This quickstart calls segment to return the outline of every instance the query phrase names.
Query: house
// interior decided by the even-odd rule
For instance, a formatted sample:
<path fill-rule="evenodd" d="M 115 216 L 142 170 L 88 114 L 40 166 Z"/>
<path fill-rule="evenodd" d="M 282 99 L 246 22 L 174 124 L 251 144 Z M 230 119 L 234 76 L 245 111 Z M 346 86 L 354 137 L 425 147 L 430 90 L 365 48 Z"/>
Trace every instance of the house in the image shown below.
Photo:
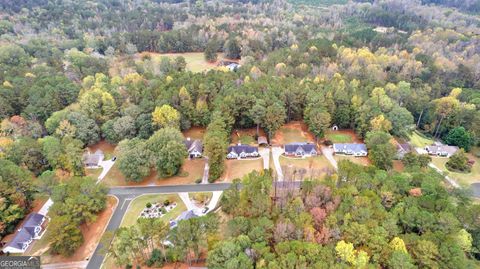
<path fill-rule="evenodd" d="M 237 63 L 233 62 L 234 63 L 231 63 L 225 66 L 229 69 L 229 70 L 233 72 L 236 71 L 237 71 L 238 68 L 242 66 Z"/>
<path fill-rule="evenodd" d="M 458 151 L 460 149 L 456 146 L 454 146 L 444 145 L 440 143 L 435 143 L 433 144 L 425 147 L 425 151 L 430 155 L 444 157 L 450 157 Z"/>
<path fill-rule="evenodd" d="M 312 143 L 292 143 L 288 144 L 285 144 L 284 147 L 285 155 L 290 156 L 302 157 L 307 156 L 316 156 L 318 152 L 317 151 L 316 145 Z"/>
<path fill-rule="evenodd" d="M 170 221 L 170 227 L 173 228 L 177 226 L 179 222 L 183 220 L 187 220 L 193 218 L 200 217 L 193 211 L 195 210 L 190 210 L 182 212 L 180 216 L 179 216 L 174 220 Z"/>
<path fill-rule="evenodd" d="M 251 157 L 259 157 L 258 148 L 258 147 L 251 146 L 247 145 L 239 144 L 237 145 L 228 147 L 228 150 L 227 159 L 237 159 Z"/>
<path fill-rule="evenodd" d="M 189 158 L 201 158 L 203 153 L 203 146 L 202 141 L 197 139 L 193 140 L 189 139 L 191 138 L 186 138 L 188 139 L 184 140 L 184 143 L 188 152 Z"/>
<path fill-rule="evenodd" d="M 11 241 L 3 248 L 3 252 L 8 253 L 24 253 L 33 241 L 35 239 L 39 239 L 43 234 L 44 230 L 41 225 L 44 223 L 46 218 L 43 214 L 33 213 L 29 215 L 20 229 L 15 235 Z"/>
<path fill-rule="evenodd" d="M 100 150 L 98 150 L 94 153 L 86 152 L 88 153 L 84 154 L 83 159 L 84 165 L 88 168 L 97 168 L 100 166 L 100 162 L 103 161 L 104 157 L 104 153 Z"/>
<path fill-rule="evenodd" d="M 368 152 L 367 148 L 365 144 L 356 143 L 353 143 L 349 144 L 333 144 L 334 153 L 336 154 L 351 155 L 357 157 L 363 156 L 367 156 Z"/>
<path fill-rule="evenodd" d="M 406 154 L 412 151 L 412 150 L 411 146 L 407 143 L 397 143 L 397 158 L 402 160 L 405 155 Z"/>
<path fill-rule="evenodd" d="M 259 136 L 257 140 L 258 145 L 267 145 L 268 147 L 268 141 L 266 137 L 264 136 Z"/>

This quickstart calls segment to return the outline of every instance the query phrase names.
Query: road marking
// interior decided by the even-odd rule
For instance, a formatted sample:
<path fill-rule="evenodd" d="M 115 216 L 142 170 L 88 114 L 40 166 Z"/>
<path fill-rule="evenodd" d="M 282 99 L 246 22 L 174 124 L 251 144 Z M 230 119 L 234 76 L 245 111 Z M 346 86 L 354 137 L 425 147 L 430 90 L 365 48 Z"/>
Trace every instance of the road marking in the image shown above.
<path fill-rule="evenodd" d="M 123 208 L 125 204 L 125 202 L 130 201 L 133 199 L 131 198 L 126 198 L 123 202 L 121 208 L 119 209 L 123 209 Z"/>

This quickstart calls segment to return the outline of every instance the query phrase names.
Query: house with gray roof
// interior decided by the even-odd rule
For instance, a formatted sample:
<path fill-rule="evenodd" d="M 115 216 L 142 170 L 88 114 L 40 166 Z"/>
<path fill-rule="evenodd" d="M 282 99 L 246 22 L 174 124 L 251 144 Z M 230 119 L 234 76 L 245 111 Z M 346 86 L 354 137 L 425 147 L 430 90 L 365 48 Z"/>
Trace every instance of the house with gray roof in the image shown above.
<path fill-rule="evenodd" d="M 237 159 L 253 157 L 258 157 L 260 156 L 258 152 L 258 147 L 247 145 L 239 144 L 237 145 L 228 147 L 227 159 Z"/>
<path fill-rule="evenodd" d="M 333 144 L 334 153 L 337 154 L 348 155 L 358 157 L 368 156 L 368 152 L 367 148 L 365 144 L 357 143 L 341 143 L 337 144 Z"/>
<path fill-rule="evenodd" d="M 290 156 L 302 157 L 315 156 L 318 154 L 317 148 L 315 144 L 311 143 L 289 143 L 291 144 L 286 144 L 284 145 L 284 149 L 285 155 Z"/>
<path fill-rule="evenodd" d="M 184 139 L 184 143 L 188 152 L 189 158 L 201 158 L 203 153 L 203 145 L 202 141 L 197 139 L 193 140 L 189 138 L 188 137 L 185 141 Z"/>
<path fill-rule="evenodd" d="M 46 216 L 36 213 L 31 213 L 24 222 L 22 226 L 15 235 L 9 243 L 7 243 L 3 249 L 3 252 L 8 253 L 24 253 L 31 244 L 34 239 L 39 239 L 43 234 L 44 230 L 42 226 L 46 219 Z"/>
<path fill-rule="evenodd" d="M 170 221 L 170 228 L 173 228 L 177 226 L 179 222 L 183 220 L 187 220 L 193 218 L 200 217 L 194 211 L 194 210 L 183 211 L 175 220 Z"/>
<path fill-rule="evenodd" d="M 439 143 L 435 143 L 433 144 L 425 147 L 425 150 L 429 155 L 441 157 L 450 157 L 456 153 L 459 149 L 457 146 L 452 146 L 446 145 Z"/>
<path fill-rule="evenodd" d="M 402 160 L 405 155 L 406 154 L 412 151 L 410 144 L 406 143 L 398 143 L 397 146 L 397 158 Z"/>
<path fill-rule="evenodd" d="M 86 168 L 96 168 L 100 167 L 100 162 L 103 161 L 104 157 L 104 155 L 103 151 L 99 150 L 98 150 L 93 153 L 89 152 L 85 153 L 83 157 L 83 162 Z"/>

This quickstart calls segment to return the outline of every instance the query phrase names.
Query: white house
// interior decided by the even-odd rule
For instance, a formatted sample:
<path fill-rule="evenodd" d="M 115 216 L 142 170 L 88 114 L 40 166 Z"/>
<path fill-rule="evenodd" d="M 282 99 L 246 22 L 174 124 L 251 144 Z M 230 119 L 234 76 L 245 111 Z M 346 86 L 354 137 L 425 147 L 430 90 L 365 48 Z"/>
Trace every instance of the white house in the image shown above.
<path fill-rule="evenodd" d="M 292 156 L 300 157 L 309 156 L 315 156 L 318 154 L 317 149 L 315 144 L 311 143 L 291 143 L 289 144 L 285 144 L 284 148 L 285 154 L 285 155 Z"/>
<path fill-rule="evenodd" d="M 185 145 L 188 152 L 189 157 L 192 158 L 201 158 L 203 154 L 203 145 L 201 140 L 195 139 L 197 140 L 192 140 L 189 138 L 187 138 L 184 142 Z"/>
<path fill-rule="evenodd" d="M 357 157 L 361 157 L 366 156 L 368 155 L 368 151 L 366 146 L 367 145 L 363 144 L 351 143 L 353 144 L 333 144 L 334 153 L 336 154 L 349 155 Z"/>
<path fill-rule="evenodd" d="M 246 145 L 239 144 L 239 145 L 232 146 L 228 147 L 228 150 L 227 159 L 236 159 L 252 157 L 258 157 L 260 156 L 258 152 L 258 147 L 257 147 Z"/>
<path fill-rule="evenodd" d="M 27 218 L 22 226 L 18 231 L 10 242 L 3 248 L 3 252 L 8 253 L 24 253 L 33 241 L 35 239 L 39 239 L 43 234 L 44 230 L 42 225 L 45 221 L 46 217 L 43 215 L 36 213 L 32 213 Z"/>

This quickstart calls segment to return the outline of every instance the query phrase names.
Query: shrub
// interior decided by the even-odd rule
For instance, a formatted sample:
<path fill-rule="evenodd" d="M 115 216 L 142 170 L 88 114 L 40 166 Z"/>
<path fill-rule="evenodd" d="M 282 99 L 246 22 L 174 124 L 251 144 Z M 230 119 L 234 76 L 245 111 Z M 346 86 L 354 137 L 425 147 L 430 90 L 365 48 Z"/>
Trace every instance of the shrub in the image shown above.
<path fill-rule="evenodd" d="M 161 209 L 161 213 L 164 214 L 168 213 L 167 212 L 167 211 L 163 206 Z"/>
<path fill-rule="evenodd" d="M 155 266 L 156 267 L 162 267 L 164 263 L 164 256 L 162 252 L 158 249 L 154 249 L 151 254 L 150 258 L 146 261 L 146 265 L 150 267 L 152 267 L 154 264 Z"/>
<path fill-rule="evenodd" d="M 450 157 L 446 164 L 447 169 L 452 171 L 463 172 L 467 173 L 471 171 L 471 167 L 468 162 L 469 162 L 469 160 L 465 153 L 463 149 L 462 149 Z"/>
<path fill-rule="evenodd" d="M 153 205 L 149 202 L 147 202 L 146 205 L 147 208 L 151 208 L 152 206 Z"/>
<path fill-rule="evenodd" d="M 202 182 L 202 178 L 197 178 L 195 181 L 196 184 L 200 184 Z"/>
<path fill-rule="evenodd" d="M 163 203 L 164 206 L 166 206 L 170 205 L 171 201 L 170 203 L 169 199 L 166 199 Z"/>

